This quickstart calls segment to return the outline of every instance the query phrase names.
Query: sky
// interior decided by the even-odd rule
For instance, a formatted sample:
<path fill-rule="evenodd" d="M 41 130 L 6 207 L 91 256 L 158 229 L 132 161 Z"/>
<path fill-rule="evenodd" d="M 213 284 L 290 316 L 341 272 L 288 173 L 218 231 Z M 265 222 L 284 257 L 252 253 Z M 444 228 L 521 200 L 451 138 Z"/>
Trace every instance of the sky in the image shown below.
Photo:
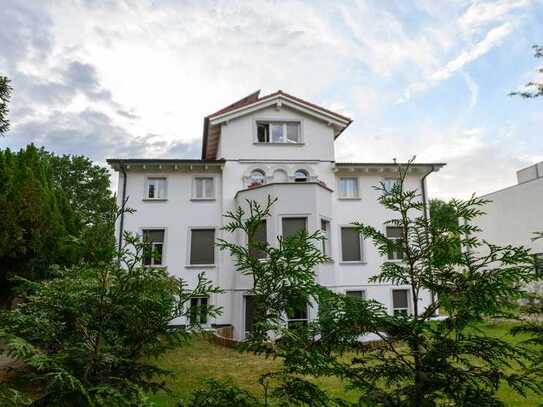
<path fill-rule="evenodd" d="M 279 89 L 354 118 L 354 122 L 336 141 L 336 161 L 379 162 L 406 160 L 415 155 L 418 162 L 444 162 L 448 165 L 429 179 L 429 195 L 445 199 L 486 193 L 515 184 L 517 170 L 543 160 L 543 98 L 528 100 L 507 95 L 540 75 L 536 72 L 543 62 L 533 57 L 532 44 L 543 44 L 543 0 L 490 0 L 260 1 L 173 1 L 60 1 L 2 0 L 0 10 L 0 74 L 10 77 L 14 90 L 10 107 L 11 131 L 0 142 L 0 148 L 20 149 L 30 142 L 59 154 L 83 154 L 105 166 L 105 158 L 200 158 L 203 117 L 260 88 L 263 95 Z"/>

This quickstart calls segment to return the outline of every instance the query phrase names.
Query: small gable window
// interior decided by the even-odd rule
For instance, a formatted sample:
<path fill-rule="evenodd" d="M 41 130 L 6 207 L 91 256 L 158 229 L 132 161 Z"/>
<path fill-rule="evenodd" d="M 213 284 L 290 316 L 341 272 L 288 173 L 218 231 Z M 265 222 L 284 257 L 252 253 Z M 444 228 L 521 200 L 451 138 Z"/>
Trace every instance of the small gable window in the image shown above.
<path fill-rule="evenodd" d="M 308 180 L 308 175 L 307 171 L 300 169 L 295 172 L 294 177 L 295 182 L 307 182 Z"/>
<path fill-rule="evenodd" d="M 294 144 L 301 143 L 300 130 L 300 123 L 296 122 L 257 122 L 257 143 Z"/>

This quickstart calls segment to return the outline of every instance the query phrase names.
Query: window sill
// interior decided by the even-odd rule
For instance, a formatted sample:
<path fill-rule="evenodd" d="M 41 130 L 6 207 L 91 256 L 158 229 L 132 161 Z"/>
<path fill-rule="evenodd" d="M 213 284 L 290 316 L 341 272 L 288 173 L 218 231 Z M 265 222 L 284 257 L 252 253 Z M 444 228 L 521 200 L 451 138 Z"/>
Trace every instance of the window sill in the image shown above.
<path fill-rule="evenodd" d="M 143 201 L 148 202 L 164 202 L 168 200 L 167 198 L 143 198 Z"/>
<path fill-rule="evenodd" d="M 359 197 L 338 197 L 338 200 L 353 201 L 358 201 L 362 199 Z"/>
<path fill-rule="evenodd" d="M 364 265 L 368 263 L 365 261 L 340 261 L 339 264 L 342 265 Z"/>
<path fill-rule="evenodd" d="M 216 198 L 192 198 L 189 200 L 194 201 L 216 201 Z"/>
<path fill-rule="evenodd" d="M 196 269 L 203 268 L 207 269 L 216 268 L 216 265 L 214 264 L 191 264 L 183 266 L 188 269 Z"/>
<path fill-rule="evenodd" d="M 305 143 L 301 142 L 302 143 L 277 143 L 269 142 L 271 143 L 261 142 L 253 142 L 254 145 L 276 146 L 304 146 Z"/>
<path fill-rule="evenodd" d="M 156 269 L 165 269 L 168 267 L 165 265 L 144 265 L 144 267 Z"/>

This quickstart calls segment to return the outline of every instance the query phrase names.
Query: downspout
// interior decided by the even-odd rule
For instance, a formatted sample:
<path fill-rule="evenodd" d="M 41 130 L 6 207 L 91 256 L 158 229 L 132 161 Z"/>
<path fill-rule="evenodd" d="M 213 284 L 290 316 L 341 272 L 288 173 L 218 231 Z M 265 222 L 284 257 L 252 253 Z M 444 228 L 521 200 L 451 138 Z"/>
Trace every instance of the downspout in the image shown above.
<path fill-rule="evenodd" d="M 421 181 L 421 192 L 423 201 L 423 205 L 424 217 L 425 221 L 428 221 L 428 212 L 427 199 L 426 186 L 425 182 L 428 175 L 429 175 L 435 171 L 435 169 L 434 165 L 431 165 L 431 170 L 426 173 L 422 178 Z M 433 304 L 435 301 L 435 295 L 433 291 L 431 291 L 431 300 Z M 435 316 L 439 316 L 439 310 L 436 310 L 436 312 Z M 430 241 L 431 237 L 432 236 L 427 236 L 428 241 Z"/>
<path fill-rule="evenodd" d="M 120 161 L 120 169 L 123 175 L 122 199 L 121 204 L 121 209 L 119 229 L 118 244 L 118 248 L 120 252 L 123 240 L 124 226 L 124 218 L 126 195 L 127 175 L 125 167 L 122 161 Z"/>

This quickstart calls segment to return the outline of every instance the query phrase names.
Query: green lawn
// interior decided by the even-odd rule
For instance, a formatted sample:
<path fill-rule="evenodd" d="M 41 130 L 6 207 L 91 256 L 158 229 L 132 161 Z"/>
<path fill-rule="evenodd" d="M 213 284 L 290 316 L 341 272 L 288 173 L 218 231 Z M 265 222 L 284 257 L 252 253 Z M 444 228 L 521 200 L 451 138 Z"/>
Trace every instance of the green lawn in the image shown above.
<path fill-rule="evenodd" d="M 206 377 L 221 378 L 231 377 L 236 384 L 252 392 L 257 396 L 261 396 L 261 388 L 257 382 L 260 375 L 273 369 L 278 366 L 279 361 L 269 360 L 246 353 L 241 353 L 235 350 L 219 346 L 203 338 L 195 338 L 191 343 L 167 354 L 158 360 L 159 365 L 176 373 L 168 382 L 168 386 L 172 394 L 161 393 L 151 397 L 159 407 L 175 406 L 177 400 L 188 396 L 194 388 L 199 386 Z M 526 400 L 507 388 L 502 388 L 499 393 L 501 398 L 507 405 L 518 407 L 538 406 L 543 400 L 537 400 L 534 394 Z M 341 382 L 336 379 L 316 379 L 320 385 L 331 393 L 353 401 L 357 398 L 355 393 L 346 393 Z M 503 322 L 497 323 L 488 322 L 480 326 L 487 334 L 505 338 L 513 342 L 521 339 L 510 337 L 507 333 L 512 324 Z"/>

